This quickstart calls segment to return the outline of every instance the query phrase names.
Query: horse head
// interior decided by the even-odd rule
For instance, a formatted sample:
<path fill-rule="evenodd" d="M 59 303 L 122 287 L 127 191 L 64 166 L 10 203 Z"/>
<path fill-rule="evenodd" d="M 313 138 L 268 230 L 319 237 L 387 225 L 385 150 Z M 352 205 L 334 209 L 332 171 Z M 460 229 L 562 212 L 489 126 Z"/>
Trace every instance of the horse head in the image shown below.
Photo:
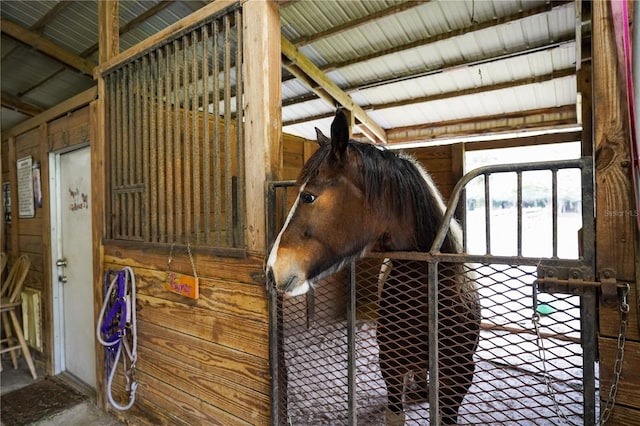
<path fill-rule="evenodd" d="M 305 294 L 315 282 L 336 272 L 351 260 L 366 252 L 382 231 L 380 222 L 367 206 L 364 190 L 357 177 L 358 157 L 349 148 L 349 127 L 347 118 L 342 110 L 338 110 L 331 127 L 331 138 L 326 137 L 317 129 L 319 148 L 305 165 L 298 179 L 299 192 L 282 229 L 276 239 L 268 258 L 267 269 L 278 289 L 290 295 Z"/>

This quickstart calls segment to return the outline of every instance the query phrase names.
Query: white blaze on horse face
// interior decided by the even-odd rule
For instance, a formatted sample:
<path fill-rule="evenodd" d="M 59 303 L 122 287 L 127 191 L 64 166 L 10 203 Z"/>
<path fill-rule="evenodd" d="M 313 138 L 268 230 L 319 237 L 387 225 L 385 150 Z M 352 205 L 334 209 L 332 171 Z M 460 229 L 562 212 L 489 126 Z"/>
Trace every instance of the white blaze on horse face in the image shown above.
<path fill-rule="evenodd" d="M 267 263 L 267 270 L 272 271 L 277 286 L 285 278 L 281 276 L 282 269 L 284 269 L 288 272 L 297 265 L 292 265 L 291 259 L 278 259 L 278 253 L 282 236 L 286 230 L 300 202 L 300 195 L 304 190 L 306 186 L 306 181 L 300 188 L 298 195 L 279 234 L 278 235 L 270 252 Z M 302 282 L 286 293 L 288 296 L 295 296 L 305 294 L 310 289 L 310 285 L 306 278 Z M 282 265 L 283 262 L 289 263 L 286 265 Z"/>

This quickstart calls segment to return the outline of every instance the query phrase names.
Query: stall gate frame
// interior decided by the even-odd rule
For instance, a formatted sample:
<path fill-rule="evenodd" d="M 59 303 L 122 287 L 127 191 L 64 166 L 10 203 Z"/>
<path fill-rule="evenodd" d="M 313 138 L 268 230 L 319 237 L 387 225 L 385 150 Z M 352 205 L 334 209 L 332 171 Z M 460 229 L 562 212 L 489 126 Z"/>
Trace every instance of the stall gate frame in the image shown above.
<path fill-rule="evenodd" d="M 430 307 L 438 306 L 438 265 L 443 262 L 454 264 L 506 265 L 514 267 L 523 266 L 537 267 L 537 277 L 532 286 L 532 292 L 542 291 L 578 295 L 580 299 L 580 343 L 582 347 L 583 391 L 584 395 L 582 416 L 584 424 L 596 424 L 596 377 L 595 368 L 597 349 L 596 291 L 600 283 L 595 280 L 594 267 L 595 249 L 593 161 L 592 157 L 584 157 L 577 159 L 569 160 L 487 166 L 476 169 L 464 175 L 454 188 L 440 229 L 429 253 L 371 253 L 367 257 L 418 260 L 428 263 L 429 335 L 429 424 L 439 424 L 438 396 L 438 311 Z M 522 256 L 522 176 L 526 171 L 550 171 L 552 175 L 552 200 L 553 256 L 545 258 Z M 449 229 L 460 200 L 464 199 L 464 190 L 468 183 L 480 176 L 484 176 L 486 255 L 441 253 L 440 249 Z M 490 254 L 491 246 L 490 193 L 489 176 L 498 173 L 517 173 L 517 219 L 518 225 L 517 256 L 503 256 Z M 558 259 L 558 171 L 566 169 L 580 169 L 582 226 L 579 258 L 575 259 Z M 286 419 L 287 407 L 287 382 L 285 361 L 283 329 L 284 321 L 282 309 L 284 299 L 276 292 L 272 283 L 268 283 L 270 330 L 271 394 L 272 425 L 290 424 L 290 419 Z M 358 424 L 356 400 L 355 336 L 356 314 L 356 272 L 355 263 L 349 269 L 349 277 L 347 289 L 347 334 L 348 424 L 353 425 Z M 286 188 L 294 187 L 295 181 L 269 182 L 266 190 L 268 213 L 268 241 L 272 244 L 278 231 L 276 227 L 278 208 L 282 217 L 286 217 Z M 307 293 L 307 318 L 313 317 L 313 292 Z M 277 195 L 279 189 L 283 194 L 278 201 Z M 466 253 L 467 239 L 465 234 L 464 243 Z"/>

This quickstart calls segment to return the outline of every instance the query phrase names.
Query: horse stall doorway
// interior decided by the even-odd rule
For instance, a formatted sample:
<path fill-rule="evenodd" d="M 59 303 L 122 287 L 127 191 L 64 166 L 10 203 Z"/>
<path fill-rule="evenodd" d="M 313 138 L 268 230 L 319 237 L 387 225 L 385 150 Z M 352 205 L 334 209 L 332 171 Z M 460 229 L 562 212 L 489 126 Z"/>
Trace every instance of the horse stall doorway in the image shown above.
<path fill-rule="evenodd" d="M 50 154 L 51 185 L 52 191 L 51 212 L 51 252 L 52 278 L 54 276 L 53 295 L 54 347 L 54 374 L 66 372 L 92 389 L 96 388 L 96 367 L 93 301 L 94 301 L 93 284 L 91 191 L 91 150 L 89 145 L 78 149 Z"/>
<path fill-rule="evenodd" d="M 454 359 L 461 350 L 459 338 L 439 327 L 435 316 L 446 317 L 451 309 L 441 285 L 446 272 L 460 267 L 475 281 L 481 309 L 478 345 L 473 356 L 473 378 L 458 411 L 457 424 L 507 424 L 538 425 L 554 423 L 596 424 L 596 310 L 594 288 L 571 284 L 578 280 L 593 280 L 593 203 L 592 158 L 586 157 L 561 161 L 485 166 L 465 175 L 453 191 L 443 227 L 448 227 L 457 206 L 471 205 L 482 219 L 473 230 L 465 229 L 463 254 L 441 253 L 436 242 L 429 253 L 371 254 L 322 282 L 302 297 L 283 298 L 270 288 L 272 392 L 272 419 L 274 424 L 385 425 L 388 391 L 380 366 L 382 357 L 376 333 L 389 273 L 396 260 L 412 260 L 413 269 L 396 268 L 396 278 L 406 284 L 397 291 L 423 285 L 429 297 L 408 290 L 397 297 L 409 300 L 406 311 L 397 310 L 397 364 L 403 375 L 402 396 L 405 425 L 435 424 L 447 400 L 437 396 L 458 379 Z M 275 236 L 286 215 L 286 206 L 296 196 L 292 181 L 272 183 L 269 188 L 270 236 Z M 559 238 L 564 213 L 574 209 L 581 232 L 579 253 L 566 253 Z M 531 225 L 531 211 L 525 206 L 533 180 L 538 191 L 549 196 L 541 214 L 549 214 L 548 226 Z M 428 353 L 406 353 L 423 331 L 411 318 L 423 310 L 429 313 Z M 493 187 L 502 174 L 512 182 L 513 207 L 498 202 L 500 190 Z M 578 190 L 576 204 L 562 198 L 566 181 L 576 183 Z M 533 235 L 543 245 L 544 252 L 533 251 L 528 246 Z M 422 357 L 428 358 L 429 371 L 414 364 Z M 473 325 L 455 324 L 450 330 L 465 330 Z M 506 224 L 513 224 L 513 235 L 504 235 Z M 474 233 L 482 235 L 481 241 L 470 238 Z M 474 195 L 474 187 L 480 187 L 479 196 Z"/>

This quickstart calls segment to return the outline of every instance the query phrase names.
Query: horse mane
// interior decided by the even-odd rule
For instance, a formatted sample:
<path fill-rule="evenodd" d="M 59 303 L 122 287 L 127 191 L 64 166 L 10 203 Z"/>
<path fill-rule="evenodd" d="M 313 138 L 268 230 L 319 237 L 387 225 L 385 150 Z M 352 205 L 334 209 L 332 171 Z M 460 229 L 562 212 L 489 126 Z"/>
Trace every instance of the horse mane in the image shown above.
<path fill-rule="evenodd" d="M 429 251 L 442 222 L 444 214 L 444 204 L 440 193 L 423 167 L 412 157 L 403 153 L 399 154 L 384 148 L 351 140 L 348 146 L 349 154 L 354 153 L 357 162 L 358 176 L 353 176 L 356 185 L 363 190 L 366 202 L 370 208 L 375 209 L 385 219 L 400 218 L 405 221 L 413 220 L 415 231 L 415 251 Z M 325 145 L 305 164 L 299 179 L 299 183 L 305 182 L 317 174 L 320 167 L 326 161 L 332 161 L 330 146 Z M 460 242 L 458 236 L 459 225 L 455 222 L 452 226 L 441 248 L 441 252 L 456 253 L 460 251 Z"/>

